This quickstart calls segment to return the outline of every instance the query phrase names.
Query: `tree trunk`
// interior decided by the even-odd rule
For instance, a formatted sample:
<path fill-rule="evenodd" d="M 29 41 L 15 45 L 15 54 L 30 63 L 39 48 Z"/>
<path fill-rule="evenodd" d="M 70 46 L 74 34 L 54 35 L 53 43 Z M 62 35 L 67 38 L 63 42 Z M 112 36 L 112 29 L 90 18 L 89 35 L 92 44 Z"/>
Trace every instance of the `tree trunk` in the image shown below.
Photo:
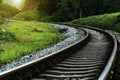
<path fill-rule="evenodd" d="M 80 0 L 80 19 L 82 16 L 82 0 Z"/>

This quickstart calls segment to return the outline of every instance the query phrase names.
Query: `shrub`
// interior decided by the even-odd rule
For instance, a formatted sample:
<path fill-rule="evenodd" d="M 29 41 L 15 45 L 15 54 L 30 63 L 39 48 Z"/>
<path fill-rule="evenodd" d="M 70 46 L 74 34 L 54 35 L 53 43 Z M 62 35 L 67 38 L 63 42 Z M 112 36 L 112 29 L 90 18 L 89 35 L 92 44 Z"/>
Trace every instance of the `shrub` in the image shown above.
<path fill-rule="evenodd" d="M 117 23 L 114 28 L 115 31 L 120 32 L 120 23 Z"/>
<path fill-rule="evenodd" d="M 115 13 L 100 15 L 92 16 L 84 18 L 74 20 L 68 23 L 76 24 L 85 25 L 96 27 L 103 28 L 104 28 L 112 30 L 114 30 L 119 31 L 116 29 L 120 27 L 117 26 L 120 24 L 116 24 L 120 22 L 120 12 L 117 13 Z"/>
<path fill-rule="evenodd" d="M 17 40 L 15 37 L 15 35 L 4 28 L 0 28 L 0 40 Z"/>

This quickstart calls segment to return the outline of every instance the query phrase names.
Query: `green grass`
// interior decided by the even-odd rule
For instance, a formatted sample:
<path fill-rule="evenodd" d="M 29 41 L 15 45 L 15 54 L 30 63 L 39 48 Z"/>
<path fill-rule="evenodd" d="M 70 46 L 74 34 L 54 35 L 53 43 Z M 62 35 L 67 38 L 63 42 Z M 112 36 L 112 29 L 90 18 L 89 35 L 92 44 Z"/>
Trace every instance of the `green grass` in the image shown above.
<path fill-rule="evenodd" d="M 74 20 L 70 22 L 67 23 L 71 24 L 75 24 L 86 25 L 95 27 L 104 28 L 117 31 L 118 32 L 120 32 L 120 12 L 116 13 L 114 13 L 101 15 L 97 15 L 84 18 Z"/>
<path fill-rule="evenodd" d="M 0 38 L 0 62 L 1 64 L 13 61 L 14 60 L 32 52 L 36 51 L 36 50 L 45 48 L 46 46 L 57 42 L 59 38 L 60 35 L 59 30 L 58 28 L 54 28 L 50 25 L 44 23 L 32 21 L 29 22 L 25 21 L 23 22 L 11 22 L 4 24 L 0 26 L 0 36 L 3 35 L 6 37 L 4 38 Z"/>

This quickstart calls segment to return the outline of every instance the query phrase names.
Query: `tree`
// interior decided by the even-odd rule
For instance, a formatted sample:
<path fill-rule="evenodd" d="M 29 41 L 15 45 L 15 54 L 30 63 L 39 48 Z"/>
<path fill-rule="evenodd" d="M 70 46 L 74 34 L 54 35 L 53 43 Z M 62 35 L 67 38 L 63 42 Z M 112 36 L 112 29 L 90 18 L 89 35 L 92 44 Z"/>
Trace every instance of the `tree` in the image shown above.
<path fill-rule="evenodd" d="M 57 10 L 53 15 L 52 19 L 54 19 L 56 21 L 64 21 L 73 20 L 75 18 L 79 18 L 80 7 L 78 6 L 81 4 L 77 3 L 80 1 L 78 0 L 60 0 L 58 4 L 57 5 Z"/>

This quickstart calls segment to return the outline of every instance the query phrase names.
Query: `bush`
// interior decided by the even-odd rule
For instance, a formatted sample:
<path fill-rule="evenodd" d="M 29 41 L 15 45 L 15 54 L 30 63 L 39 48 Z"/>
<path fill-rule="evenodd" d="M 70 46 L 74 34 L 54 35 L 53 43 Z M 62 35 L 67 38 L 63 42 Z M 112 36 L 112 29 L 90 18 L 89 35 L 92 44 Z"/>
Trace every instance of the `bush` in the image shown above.
<path fill-rule="evenodd" d="M 74 20 L 68 23 L 72 24 L 70 23 L 75 24 L 86 25 L 96 27 L 103 28 L 104 30 L 104 28 L 112 30 L 114 30 L 119 31 L 116 29 L 120 27 L 117 26 L 120 24 L 116 25 L 116 24 L 120 22 L 120 12 L 116 13 L 114 13 L 101 15 L 96 16 L 98 15 L 94 16 L 92 16 L 84 18 Z"/>
<path fill-rule="evenodd" d="M 4 19 L 0 18 L 0 25 L 4 23 Z"/>
<path fill-rule="evenodd" d="M 0 40 L 18 40 L 14 37 L 16 36 L 12 33 L 3 28 L 0 28 Z"/>
<path fill-rule="evenodd" d="M 120 23 L 117 23 L 114 28 L 115 31 L 120 32 Z"/>

